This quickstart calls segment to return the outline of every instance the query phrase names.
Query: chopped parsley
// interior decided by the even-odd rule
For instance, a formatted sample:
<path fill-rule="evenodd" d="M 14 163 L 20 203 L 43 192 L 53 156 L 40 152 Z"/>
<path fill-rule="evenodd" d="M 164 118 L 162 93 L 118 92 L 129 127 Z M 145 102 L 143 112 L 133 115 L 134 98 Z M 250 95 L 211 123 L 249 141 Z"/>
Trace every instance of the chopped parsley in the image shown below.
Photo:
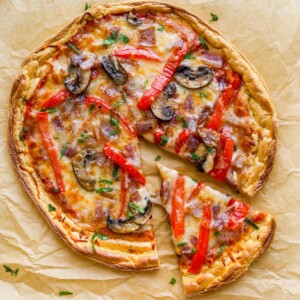
<path fill-rule="evenodd" d="M 51 212 L 56 210 L 56 207 L 52 206 L 54 205 L 48 204 L 48 211 Z"/>
<path fill-rule="evenodd" d="M 92 103 L 89 109 L 89 112 L 93 111 L 93 109 L 94 109 L 96 104 L 94 103 Z"/>
<path fill-rule="evenodd" d="M 115 181 L 119 181 L 119 166 L 116 166 L 113 170 L 112 175 L 115 180 Z"/>
<path fill-rule="evenodd" d="M 25 139 L 24 135 L 24 131 L 28 131 L 30 129 L 28 127 L 24 127 L 20 130 L 19 137 L 20 141 L 24 141 Z"/>
<path fill-rule="evenodd" d="M 62 158 L 65 154 L 67 148 L 67 144 L 66 144 L 62 147 L 60 155 L 60 159 L 62 159 Z"/>
<path fill-rule="evenodd" d="M 207 98 L 208 96 L 206 92 L 202 91 L 200 91 L 199 93 L 201 100 L 203 98 Z"/>
<path fill-rule="evenodd" d="M 209 49 L 209 48 L 203 36 L 201 35 L 200 34 L 199 39 L 200 41 L 205 50 L 208 51 Z"/>
<path fill-rule="evenodd" d="M 78 141 L 78 142 L 82 143 L 86 141 L 85 140 L 88 138 L 88 134 L 84 133 L 82 133 L 81 136 L 83 138 L 79 138 Z"/>
<path fill-rule="evenodd" d="M 115 189 L 112 187 L 102 187 L 104 188 L 100 188 L 96 190 L 96 193 L 111 192 Z"/>
<path fill-rule="evenodd" d="M 123 100 L 125 104 L 127 101 L 127 96 L 125 92 L 122 92 Z"/>
<path fill-rule="evenodd" d="M 215 149 L 212 147 L 205 145 L 206 148 L 208 152 L 214 154 L 215 153 Z"/>
<path fill-rule="evenodd" d="M 194 248 L 191 249 L 191 254 L 195 254 L 196 253 L 196 249 Z"/>
<path fill-rule="evenodd" d="M 161 156 L 159 155 L 157 155 L 154 160 L 157 161 L 159 161 L 161 158 Z"/>
<path fill-rule="evenodd" d="M 68 45 L 72 50 L 78 54 L 81 54 L 81 51 L 74 45 L 70 42 L 67 43 Z"/>
<path fill-rule="evenodd" d="M 195 153 L 193 151 L 191 154 L 192 158 L 196 161 L 199 161 L 201 157 Z"/>
<path fill-rule="evenodd" d="M 180 242 L 182 243 L 178 243 L 177 246 L 180 247 L 184 246 L 188 244 L 188 242 Z"/>
<path fill-rule="evenodd" d="M 164 30 L 164 26 L 162 25 L 161 25 L 156 29 L 159 31 L 163 31 Z"/>
<path fill-rule="evenodd" d="M 113 183 L 113 182 L 109 180 L 106 180 L 102 179 L 104 180 L 99 180 L 99 183 L 104 183 L 112 185 Z"/>
<path fill-rule="evenodd" d="M 225 249 L 226 247 L 226 245 L 223 245 L 219 250 L 217 256 L 217 258 L 219 258 Z"/>
<path fill-rule="evenodd" d="M 128 218 L 131 218 L 133 216 L 131 212 L 128 210 L 127 212 Z"/>
<path fill-rule="evenodd" d="M 118 128 L 114 130 L 108 133 L 110 134 L 107 135 L 112 136 L 120 132 L 120 128 Z"/>
<path fill-rule="evenodd" d="M 118 37 L 118 41 L 120 41 L 124 43 L 128 43 L 129 42 L 129 38 L 125 35 L 121 33 L 120 33 Z"/>
<path fill-rule="evenodd" d="M 85 4 L 85 8 L 84 11 L 88 10 L 91 6 L 86 2 Z"/>
<path fill-rule="evenodd" d="M 73 295 L 73 293 L 68 291 L 60 291 L 59 294 L 59 296 L 72 295 Z"/>
<path fill-rule="evenodd" d="M 209 21 L 218 21 L 218 16 L 215 14 L 211 13 L 210 16 L 211 14 L 211 20 Z"/>
<path fill-rule="evenodd" d="M 103 42 L 103 46 L 107 46 L 115 43 L 119 41 L 124 43 L 128 43 L 129 39 L 126 35 L 121 33 L 117 35 L 117 31 L 115 30 L 114 30 L 109 37 L 106 38 Z"/>
<path fill-rule="evenodd" d="M 172 285 L 174 285 L 176 282 L 176 280 L 173 276 L 169 283 Z"/>
<path fill-rule="evenodd" d="M 188 122 L 184 117 L 180 116 L 177 118 L 182 121 L 183 127 L 184 128 L 188 128 L 189 124 Z"/>
<path fill-rule="evenodd" d="M 163 135 L 161 139 L 161 141 L 159 145 L 160 146 L 165 146 L 168 141 L 168 137 L 164 135 Z"/>
<path fill-rule="evenodd" d="M 129 202 L 128 205 L 129 207 L 137 211 L 142 214 L 144 214 L 145 210 L 141 208 L 135 204 L 131 202 Z"/>
<path fill-rule="evenodd" d="M 98 234 L 98 231 L 96 230 L 93 235 L 91 239 L 91 241 L 92 247 L 94 252 L 96 252 L 96 251 L 94 243 L 95 239 L 97 238 L 101 240 L 109 240 L 109 237 L 101 234 Z"/>
<path fill-rule="evenodd" d="M 60 138 L 57 136 L 52 137 L 57 140 L 58 139 Z"/>
<path fill-rule="evenodd" d="M 144 84 L 143 85 L 143 86 L 145 89 L 148 84 L 149 80 L 145 80 Z"/>
<path fill-rule="evenodd" d="M 12 276 L 16 277 L 18 275 L 19 269 L 18 267 L 16 270 L 12 270 L 9 266 L 3 265 L 4 269 L 5 267 L 5 272 L 7 272 L 11 273 Z"/>
<path fill-rule="evenodd" d="M 189 51 L 186 55 L 185 54 L 183 59 L 188 59 L 193 60 L 197 58 L 190 52 Z"/>
<path fill-rule="evenodd" d="M 219 235 L 219 232 L 217 231 L 215 232 L 214 232 L 213 236 L 216 237 L 220 236 Z"/>
<path fill-rule="evenodd" d="M 246 217 L 245 222 L 252 226 L 255 230 L 258 230 L 259 228 L 260 227 L 251 220 L 247 218 Z"/>
<path fill-rule="evenodd" d="M 56 112 L 56 108 L 54 107 L 46 110 L 44 109 L 46 108 L 42 108 L 41 112 L 42 111 L 46 111 L 47 113 L 51 114 Z"/>

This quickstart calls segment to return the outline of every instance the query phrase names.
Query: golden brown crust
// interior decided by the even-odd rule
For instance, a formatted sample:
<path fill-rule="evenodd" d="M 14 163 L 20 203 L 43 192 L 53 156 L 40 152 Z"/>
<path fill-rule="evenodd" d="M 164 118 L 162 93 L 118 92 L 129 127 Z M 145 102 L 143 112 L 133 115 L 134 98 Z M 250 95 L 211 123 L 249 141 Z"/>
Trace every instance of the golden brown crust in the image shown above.
<path fill-rule="evenodd" d="M 214 29 L 197 17 L 178 7 L 168 4 L 157 2 L 146 2 L 138 1 L 113 4 L 97 4 L 77 18 L 57 35 L 32 53 L 24 62 L 12 89 L 11 95 L 9 117 L 9 147 L 14 164 L 23 185 L 32 199 L 54 229 L 70 246 L 74 250 L 113 267 L 129 270 L 149 270 L 158 268 L 158 259 L 155 250 L 149 249 L 145 254 L 127 255 L 110 249 L 105 250 L 101 249 L 96 254 L 91 252 L 91 247 L 86 247 L 74 242 L 69 236 L 69 229 L 53 218 L 53 214 L 48 212 L 46 203 L 52 203 L 47 194 L 41 188 L 40 181 L 28 164 L 29 157 L 24 145 L 19 139 L 19 133 L 22 127 L 25 105 L 23 99 L 28 100 L 33 93 L 40 77 L 46 72 L 43 63 L 57 52 L 57 47 L 69 41 L 87 21 L 93 18 L 99 19 L 106 15 L 127 12 L 133 10 L 142 11 L 173 12 L 189 22 L 197 32 L 202 34 L 210 43 L 218 48 L 223 48 L 229 62 L 233 69 L 242 75 L 247 88 L 254 97 L 261 109 L 261 113 L 264 124 L 271 124 L 270 128 L 272 141 L 267 159 L 261 158 L 264 168 L 253 168 L 254 178 L 242 191 L 250 195 L 254 194 L 264 183 L 268 177 L 271 170 L 276 147 L 277 127 L 275 110 L 262 80 L 254 69 L 232 45 L 228 42 Z M 70 228 L 75 228 L 76 224 L 69 224 Z"/>
<path fill-rule="evenodd" d="M 206 273 L 204 269 L 199 275 L 183 277 L 183 284 L 187 297 L 195 297 L 195 296 L 207 294 L 241 277 L 248 269 L 251 263 L 262 255 L 268 247 L 272 241 L 275 233 L 276 225 L 276 221 L 272 216 L 268 215 L 265 221 L 260 224 L 259 234 L 253 229 L 250 237 L 247 235 L 231 250 L 232 256 L 240 250 L 239 257 L 234 257 L 235 261 L 231 260 L 229 255 L 225 254 L 220 257 L 218 266 L 212 265 Z M 255 236 L 260 237 L 255 239 Z"/>

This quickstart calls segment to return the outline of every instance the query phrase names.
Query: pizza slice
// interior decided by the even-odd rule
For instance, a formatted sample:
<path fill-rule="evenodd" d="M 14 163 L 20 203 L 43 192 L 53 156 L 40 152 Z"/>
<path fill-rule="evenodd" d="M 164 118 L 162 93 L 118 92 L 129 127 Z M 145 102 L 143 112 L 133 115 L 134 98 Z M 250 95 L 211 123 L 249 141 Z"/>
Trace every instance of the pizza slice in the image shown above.
<path fill-rule="evenodd" d="M 272 241 L 275 232 L 276 224 L 275 220 L 272 216 L 254 209 L 245 203 L 236 200 L 200 182 L 196 182 L 190 178 L 179 173 L 159 163 L 158 166 L 162 177 L 161 200 L 168 214 L 172 228 L 174 244 L 182 276 L 183 287 L 186 295 L 190 297 L 210 292 L 236 279 L 245 273 L 253 260 L 259 257 L 265 251 Z"/>

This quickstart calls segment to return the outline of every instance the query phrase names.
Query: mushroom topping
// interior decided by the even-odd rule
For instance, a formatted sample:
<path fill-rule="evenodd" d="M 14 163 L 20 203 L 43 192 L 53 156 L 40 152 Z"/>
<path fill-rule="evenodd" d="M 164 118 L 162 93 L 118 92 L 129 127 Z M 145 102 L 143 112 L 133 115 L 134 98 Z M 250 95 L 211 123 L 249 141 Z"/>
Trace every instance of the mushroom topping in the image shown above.
<path fill-rule="evenodd" d="M 75 156 L 72 161 L 73 171 L 78 181 L 83 188 L 89 191 L 94 191 L 95 189 L 96 181 L 94 177 L 89 173 L 88 169 L 91 162 L 95 161 L 96 157 L 96 150 L 91 148 L 86 148 L 76 155 Z"/>
<path fill-rule="evenodd" d="M 91 68 L 84 70 L 80 68 L 82 67 L 71 64 L 69 70 L 69 76 L 65 81 L 65 85 L 68 90 L 73 94 L 79 94 L 84 91 L 87 87 L 90 81 L 91 75 Z"/>
<path fill-rule="evenodd" d="M 139 213 L 127 219 L 122 218 L 120 219 L 113 219 L 109 217 L 108 216 L 107 224 L 108 222 L 108 226 L 113 232 L 120 233 L 129 233 L 137 230 L 148 221 L 151 217 L 151 213 L 152 205 L 150 201 L 148 201 L 143 213 Z"/>
<path fill-rule="evenodd" d="M 195 153 L 194 158 L 193 156 L 195 166 L 196 166 L 197 171 L 202 172 L 204 172 L 203 165 L 206 161 L 208 154 L 208 152 L 204 144 L 202 142 L 198 147 L 194 153 Z"/>
<path fill-rule="evenodd" d="M 127 18 L 127 22 L 132 25 L 134 26 L 138 26 L 142 24 L 143 22 L 140 18 L 139 20 L 137 16 L 136 16 L 134 11 L 132 11 L 128 13 Z"/>
<path fill-rule="evenodd" d="M 174 76 L 175 80 L 181 85 L 190 89 L 195 89 L 203 87 L 207 85 L 212 81 L 213 77 L 213 72 L 209 67 L 205 66 L 200 66 L 196 69 L 192 68 L 186 65 L 182 65 L 178 67 Z"/>
<path fill-rule="evenodd" d="M 104 69 L 104 70 L 111 78 L 116 85 L 121 85 L 126 83 L 128 79 L 128 75 L 126 71 L 115 56 L 107 55 L 109 56 L 104 56 L 102 59 L 102 65 Z"/>
<path fill-rule="evenodd" d="M 151 104 L 151 109 L 153 113 L 159 120 L 164 121 L 169 121 L 174 118 L 175 113 L 174 109 L 170 106 L 168 99 L 171 96 L 175 93 L 177 89 L 175 83 L 171 83 L 166 86 L 166 87 L 163 93 L 163 97 L 158 97 L 158 99 Z"/>

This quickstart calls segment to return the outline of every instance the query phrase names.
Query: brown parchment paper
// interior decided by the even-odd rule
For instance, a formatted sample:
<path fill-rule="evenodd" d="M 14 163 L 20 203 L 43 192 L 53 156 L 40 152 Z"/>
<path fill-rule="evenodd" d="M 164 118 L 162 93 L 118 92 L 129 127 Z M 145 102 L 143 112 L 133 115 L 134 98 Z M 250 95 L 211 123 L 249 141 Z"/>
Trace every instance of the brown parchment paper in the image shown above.
<path fill-rule="evenodd" d="M 176 258 L 170 239 L 170 231 L 164 211 L 157 205 L 154 210 L 154 220 L 156 235 L 156 241 L 162 267 L 159 272 L 128 273 L 110 269 L 72 252 L 67 246 L 49 227 L 21 186 L 12 165 L 7 148 L 8 104 L 10 90 L 18 69 L 25 57 L 44 41 L 50 38 L 84 10 L 85 0 L 41 0 L 37 1 L 23 0 L 0 0 L 0 175 L 0 299 L 52 299 L 58 297 L 59 291 L 70 291 L 74 294 L 66 298 L 83 299 L 184 299 Z M 251 199 L 240 195 L 236 195 L 257 208 L 272 214 L 277 218 L 278 228 L 274 241 L 269 249 L 257 262 L 253 263 L 248 273 L 237 281 L 202 299 L 300 299 L 300 124 L 300 2 L 296 0 L 222 0 L 216 1 L 202 0 L 166 1 L 182 6 L 209 22 L 211 13 L 217 14 L 219 18 L 218 22 L 211 23 L 239 48 L 263 76 L 269 88 L 277 109 L 279 122 L 279 141 L 275 164 L 270 178 L 264 188 Z M 162 156 L 162 162 L 186 173 L 194 178 L 201 178 L 215 185 L 215 182 L 205 176 L 195 172 L 192 166 L 141 140 L 141 149 L 145 174 L 147 175 L 149 189 L 156 191 L 159 187 L 159 178 L 154 159 L 158 154 Z M 2 268 L 4 264 L 19 270 L 18 276 L 13 277 Z M 173 276 L 177 281 L 174 287 L 168 283 Z M 221 188 L 228 192 L 234 193 L 222 184 Z M 91 0 L 89 4 L 97 3 Z"/>

